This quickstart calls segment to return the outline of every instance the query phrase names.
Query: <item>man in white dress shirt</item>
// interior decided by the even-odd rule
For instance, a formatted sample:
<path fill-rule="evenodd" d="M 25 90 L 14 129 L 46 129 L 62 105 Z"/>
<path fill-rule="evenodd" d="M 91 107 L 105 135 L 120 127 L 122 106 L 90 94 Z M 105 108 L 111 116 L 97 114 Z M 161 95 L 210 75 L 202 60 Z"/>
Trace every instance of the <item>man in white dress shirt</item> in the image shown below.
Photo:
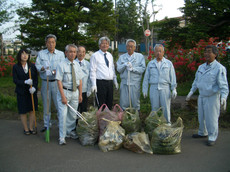
<path fill-rule="evenodd" d="M 110 41 L 108 37 L 101 37 L 99 40 L 99 46 L 100 50 L 99 50 L 92 55 L 90 59 L 90 76 L 92 87 L 91 86 L 91 91 L 96 93 L 98 98 L 98 109 L 102 104 L 106 104 L 110 110 L 112 108 L 113 100 L 113 82 L 115 85 L 116 89 L 118 89 L 118 85 L 113 61 L 113 56 L 107 51 L 109 47 Z"/>

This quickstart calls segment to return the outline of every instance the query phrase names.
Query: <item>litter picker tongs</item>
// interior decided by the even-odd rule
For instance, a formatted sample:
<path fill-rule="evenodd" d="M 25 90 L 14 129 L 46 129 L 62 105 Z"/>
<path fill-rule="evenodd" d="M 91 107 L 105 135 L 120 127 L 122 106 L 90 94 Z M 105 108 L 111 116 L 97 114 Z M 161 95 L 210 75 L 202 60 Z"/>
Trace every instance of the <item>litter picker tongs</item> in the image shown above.
<path fill-rule="evenodd" d="M 71 110 L 73 110 L 74 113 L 79 117 L 89 126 L 89 124 L 87 122 L 85 117 L 83 116 L 82 115 L 82 114 L 77 111 L 70 105 L 69 104 L 68 102 L 67 105 Z"/>

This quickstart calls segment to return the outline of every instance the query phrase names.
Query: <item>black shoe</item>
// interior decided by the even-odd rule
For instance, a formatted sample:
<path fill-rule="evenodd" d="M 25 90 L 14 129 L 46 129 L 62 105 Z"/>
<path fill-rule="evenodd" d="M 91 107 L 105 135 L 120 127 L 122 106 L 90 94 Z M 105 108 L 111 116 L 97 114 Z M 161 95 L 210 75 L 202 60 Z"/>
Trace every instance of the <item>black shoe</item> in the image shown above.
<path fill-rule="evenodd" d="M 215 141 L 212 141 L 208 140 L 207 145 L 210 146 L 214 146 L 215 145 Z"/>
<path fill-rule="evenodd" d="M 192 137 L 195 138 L 206 138 L 208 136 L 202 136 L 198 134 L 193 134 Z"/>
<path fill-rule="evenodd" d="M 37 134 L 37 130 L 35 129 L 31 130 L 29 130 L 30 134 L 36 135 Z"/>
<path fill-rule="evenodd" d="M 41 132 L 45 132 L 47 129 L 47 127 L 43 127 L 40 131 Z"/>
<path fill-rule="evenodd" d="M 29 134 L 30 136 L 30 131 L 25 131 L 24 129 L 24 134 L 28 136 Z"/>

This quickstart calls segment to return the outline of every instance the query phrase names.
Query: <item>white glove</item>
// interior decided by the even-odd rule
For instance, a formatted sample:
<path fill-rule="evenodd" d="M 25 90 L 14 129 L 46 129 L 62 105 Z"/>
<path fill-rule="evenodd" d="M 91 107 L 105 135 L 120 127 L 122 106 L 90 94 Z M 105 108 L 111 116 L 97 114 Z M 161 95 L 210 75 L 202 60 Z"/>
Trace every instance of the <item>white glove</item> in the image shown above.
<path fill-rule="evenodd" d="M 221 105 L 223 108 L 223 110 L 226 110 L 226 99 L 225 98 L 221 98 Z"/>
<path fill-rule="evenodd" d="M 52 72 L 50 70 L 46 70 L 46 76 L 52 76 Z"/>
<path fill-rule="evenodd" d="M 193 93 L 194 92 L 190 91 L 186 98 L 186 101 L 189 101 L 191 97 L 193 94 Z"/>
<path fill-rule="evenodd" d="M 132 63 L 131 62 L 127 62 L 126 67 L 127 65 L 127 70 L 132 71 L 133 70 Z"/>
<path fill-rule="evenodd" d="M 87 96 L 88 98 L 91 94 L 91 92 L 87 92 Z"/>
<path fill-rule="evenodd" d="M 96 92 L 97 94 L 97 87 L 96 86 L 92 86 L 91 89 L 92 94 L 93 93 Z"/>
<path fill-rule="evenodd" d="M 115 86 L 116 90 L 120 89 L 119 88 L 119 86 L 117 82 L 116 81 Z"/>
<path fill-rule="evenodd" d="M 175 99 L 177 96 L 177 92 L 175 88 L 172 92 L 172 99 Z"/>
<path fill-rule="evenodd" d="M 27 81 L 26 79 L 24 83 L 30 85 L 34 84 L 33 83 L 32 79 L 28 79 Z"/>
<path fill-rule="evenodd" d="M 126 66 L 130 68 L 132 68 L 132 63 L 131 62 L 127 62 Z"/>
<path fill-rule="evenodd" d="M 148 97 L 147 96 L 147 93 L 142 92 L 144 93 L 143 94 L 144 98 Z"/>
<path fill-rule="evenodd" d="M 44 68 L 47 69 L 49 69 L 50 65 L 49 61 L 46 61 L 44 64 Z"/>
<path fill-rule="evenodd" d="M 32 94 L 37 90 L 33 87 L 31 87 L 29 90 L 30 93 Z"/>

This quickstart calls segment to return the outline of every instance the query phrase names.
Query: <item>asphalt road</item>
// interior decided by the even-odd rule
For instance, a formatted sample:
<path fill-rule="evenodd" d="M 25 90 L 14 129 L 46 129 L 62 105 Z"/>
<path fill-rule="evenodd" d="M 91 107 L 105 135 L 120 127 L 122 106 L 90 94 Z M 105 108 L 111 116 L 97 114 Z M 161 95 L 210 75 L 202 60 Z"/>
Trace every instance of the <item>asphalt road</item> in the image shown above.
<path fill-rule="evenodd" d="M 37 135 L 24 136 L 22 129 L 22 125 L 20 121 L 6 120 L 0 120 L 0 172 L 70 172 L 74 171 L 85 172 L 151 172 L 201 172 L 230 172 L 230 131 L 220 131 L 218 140 L 215 146 L 211 147 L 206 146 L 206 139 L 193 139 L 191 136 L 195 131 L 190 130 L 184 131 L 181 145 L 182 147 L 182 153 L 175 155 L 137 154 L 122 148 L 119 150 L 103 153 L 97 146 L 87 147 L 81 146 L 78 140 L 67 139 L 67 145 L 63 146 L 58 145 L 58 129 L 54 126 L 51 130 L 51 139 L 50 143 L 45 143 L 44 134 L 39 132 Z M 38 129 L 42 128 L 38 123 Z"/>

